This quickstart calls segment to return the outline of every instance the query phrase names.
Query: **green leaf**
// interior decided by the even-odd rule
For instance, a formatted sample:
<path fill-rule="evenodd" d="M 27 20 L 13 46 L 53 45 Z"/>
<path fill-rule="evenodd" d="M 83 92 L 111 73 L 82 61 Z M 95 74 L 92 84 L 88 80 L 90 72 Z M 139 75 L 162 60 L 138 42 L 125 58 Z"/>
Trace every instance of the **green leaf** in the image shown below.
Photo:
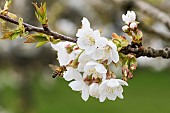
<path fill-rule="evenodd" d="M 48 36 L 44 34 L 31 34 L 26 37 L 28 39 L 23 43 L 34 43 L 41 42 L 48 41 L 47 37 L 48 39 Z"/>
<path fill-rule="evenodd" d="M 40 7 L 38 7 L 37 3 L 33 3 L 33 4 L 36 9 L 36 10 L 35 14 L 37 18 L 41 23 L 42 24 L 47 24 L 48 21 L 46 11 L 46 3 L 42 4 L 42 2 Z"/>
<path fill-rule="evenodd" d="M 20 30 L 17 30 L 13 31 L 5 33 L 1 39 L 5 39 L 14 40 L 15 39 L 22 34 L 22 31 Z"/>
<path fill-rule="evenodd" d="M 10 39 L 13 40 L 15 39 L 23 33 L 19 30 L 17 30 L 12 34 Z"/>
<path fill-rule="evenodd" d="M 37 43 L 36 48 L 40 47 L 48 42 L 49 41 L 43 41 L 45 42 L 41 42 Z"/>
<path fill-rule="evenodd" d="M 7 14 L 10 18 L 15 19 L 17 19 L 17 16 L 15 14 L 8 12 L 8 14 Z"/>
<path fill-rule="evenodd" d="M 4 34 L 1 39 L 10 39 L 10 38 L 13 33 L 12 32 L 8 32 Z"/>

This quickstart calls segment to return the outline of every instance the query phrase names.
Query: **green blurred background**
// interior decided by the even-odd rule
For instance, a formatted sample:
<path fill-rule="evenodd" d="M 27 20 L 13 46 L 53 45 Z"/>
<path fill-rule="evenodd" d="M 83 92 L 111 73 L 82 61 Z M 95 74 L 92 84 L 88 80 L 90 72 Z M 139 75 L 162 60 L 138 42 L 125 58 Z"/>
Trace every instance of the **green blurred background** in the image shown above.
<path fill-rule="evenodd" d="M 139 67 L 134 73 L 134 78 L 129 81 L 129 86 L 124 88 L 124 99 L 122 100 L 117 98 L 116 101 L 111 101 L 107 100 L 103 103 L 99 103 L 98 99 L 91 98 L 85 103 L 81 98 L 81 94 L 77 92 L 72 91 L 67 82 L 60 78 L 53 79 L 51 76 L 52 72 L 48 66 L 49 63 L 56 64 L 56 55 L 48 44 L 40 48 L 36 49 L 34 44 L 23 44 L 23 39 L 18 39 L 14 41 L 0 40 L 0 113 L 74 113 L 106 113 L 110 112 L 125 113 L 170 113 L 170 60 L 167 60 L 160 58 L 153 59 L 149 58 L 139 58 Z M 46 0 L 49 20 L 49 25 L 51 29 L 70 36 L 75 37 L 76 31 L 81 25 L 81 19 L 85 16 L 90 20 L 92 28 L 102 28 L 102 36 L 110 37 L 113 31 L 120 35 L 124 35 L 121 30 L 123 23 L 120 16 L 128 10 L 133 10 L 137 13 L 137 17 L 141 24 L 139 27 L 144 33 L 144 40 L 143 42 L 145 46 L 151 46 L 155 48 L 160 48 L 170 46 L 170 43 L 164 39 L 164 35 L 160 35 L 152 29 L 152 33 L 149 28 L 155 28 L 161 31 L 162 30 L 167 33 L 169 32 L 164 24 L 157 20 L 147 15 L 139 9 L 130 4 L 118 3 L 118 0 L 74 0 Z M 34 15 L 35 10 L 31 2 L 44 2 L 44 0 L 13 0 L 13 2 L 10 11 L 14 13 L 19 17 L 23 17 L 24 21 L 33 25 L 40 26 Z M 148 3 L 156 7 L 165 12 L 169 15 L 170 1 L 168 0 L 144 0 Z M 1 37 L 5 31 L 12 27 L 17 27 L 10 24 L 8 24 L 4 27 L 0 27 Z M 4 1 L 0 0 L 0 6 L 3 7 Z"/>

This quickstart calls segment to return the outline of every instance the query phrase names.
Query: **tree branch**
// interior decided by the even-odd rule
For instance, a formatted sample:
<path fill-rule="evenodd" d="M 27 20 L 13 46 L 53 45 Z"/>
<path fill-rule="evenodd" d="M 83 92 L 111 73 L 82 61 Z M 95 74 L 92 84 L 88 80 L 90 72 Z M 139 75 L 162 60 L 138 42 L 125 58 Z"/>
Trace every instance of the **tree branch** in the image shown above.
<path fill-rule="evenodd" d="M 120 52 L 125 54 L 132 53 L 136 55 L 136 57 L 146 56 L 147 57 L 152 57 L 153 58 L 160 57 L 168 59 L 170 58 L 170 48 L 166 47 L 168 48 L 163 49 L 159 49 L 157 50 L 150 47 L 146 48 L 142 47 L 142 46 L 138 48 L 134 48 L 130 46 L 132 45 L 130 45 L 128 46 L 120 51 Z"/>
<path fill-rule="evenodd" d="M 149 57 L 154 57 L 152 58 L 159 57 L 166 58 L 166 59 L 170 58 L 170 48 L 160 49 L 161 50 L 156 50 L 150 47 L 146 48 L 140 47 L 141 48 L 132 47 L 132 45 L 130 45 L 120 51 L 122 53 L 126 54 L 131 53 L 136 54 L 136 57 L 146 56 Z M 26 30 L 27 31 L 31 32 L 32 31 L 42 33 L 53 36 L 55 39 L 59 39 L 67 41 L 74 42 L 76 43 L 77 39 L 76 41 L 76 38 L 73 38 L 60 34 L 59 33 L 48 30 L 43 30 L 45 29 L 41 28 L 25 23 L 23 23 L 24 26 Z M 15 20 L 8 17 L 9 16 L 4 16 L 0 14 L 0 18 L 4 20 L 5 21 L 18 25 L 18 21 Z"/>
<path fill-rule="evenodd" d="M 43 28 L 36 27 L 26 23 L 23 23 L 24 26 L 27 32 L 28 30 L 29 32 L 33 31 L 37 32 L 42 33 L 53 36 L 53 38 L 57 39 L 66 40 L 72 42 L 76 42 L 76 38 L 73 38 L 60 34 L 59 33 L 48 30 L 44 30 Z M 11 23 L 18 25 L 19 24 L 18 21 L 15 20 L 8 17 L 9 16 L 4 16 L 0 14 L 0 18 Z"/>

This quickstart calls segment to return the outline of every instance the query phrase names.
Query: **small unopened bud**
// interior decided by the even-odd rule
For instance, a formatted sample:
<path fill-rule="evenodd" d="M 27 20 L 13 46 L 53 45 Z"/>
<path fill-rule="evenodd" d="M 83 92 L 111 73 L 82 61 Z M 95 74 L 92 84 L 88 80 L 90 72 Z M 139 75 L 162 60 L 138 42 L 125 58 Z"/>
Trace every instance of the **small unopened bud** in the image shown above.
<path fill-rule="evenodd" d="M 125 33 L 129 32 L 129 27 L 126 25 L 122 27 L 122 29 Z"/>
<path fill-rule="evenodd" d="M 134 71 L 132 70 L 136 70 L 137 65 L 138 64 L 134 63 L 132 65 L 131 63 L 130 70 Z"/>
<path fill-rule="evenodd" d="M 122 72 L 123 76 L 127 77 L 129 72 L 128 65 L 124 65 L 122 69 Z"/>
<path fill-rule="evenodd" d="M 132 72 L 129 72 L 128 74 L 128 78 L 131 79 L 133 78 L 133 76 Z"/>
<path fill-rule="evenodd" d="M 136 22 L 132 22 L 130 25 L 131 30 L 132 29 L 136 29 L 137 27 L 137 23 Z"/>
<path fill-rule="evenodd" d="M 128 54 L 128 56 L 127 54 L 128 58 L 133 59 L 131 58 L 135 58 L 134 54 Z"/>
<path fill-rule="evenodd" d="M 138 30 L 137 33 L 137 38 L 138 40 L 143 37 L 143 35 L 142 31 Z"/>

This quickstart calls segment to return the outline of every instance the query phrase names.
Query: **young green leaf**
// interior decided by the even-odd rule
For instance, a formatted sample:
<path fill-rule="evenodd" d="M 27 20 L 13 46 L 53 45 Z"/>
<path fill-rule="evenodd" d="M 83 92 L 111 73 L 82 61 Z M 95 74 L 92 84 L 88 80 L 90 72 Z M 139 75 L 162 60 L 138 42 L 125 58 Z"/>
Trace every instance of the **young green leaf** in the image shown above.
<path fill-rule="evenodd" d="M 36 48 L 40 47 L 48 42 L 49 41 L 45 41 L 43 42 L 38 42 L 36 46 Z"/>
<path fill-rule="evenodd" d="M 48 36 L 44 34 L 31 34 L 26 37 L 28 39 L 23 43 L 34 43 L 41 42 L 48 41 Z"/>
<path fill-rule="evenodd" d="M 42 24 L 47 24 L 48 22 L 46 11 L 46 3 L 42 4 L 42 2 L 40 7 L 38 7 L 37 3 L 33 3 L 33 4 L 36 9 L 36 10 L 35 14 L 37 18 L 41 23 Z"/>

